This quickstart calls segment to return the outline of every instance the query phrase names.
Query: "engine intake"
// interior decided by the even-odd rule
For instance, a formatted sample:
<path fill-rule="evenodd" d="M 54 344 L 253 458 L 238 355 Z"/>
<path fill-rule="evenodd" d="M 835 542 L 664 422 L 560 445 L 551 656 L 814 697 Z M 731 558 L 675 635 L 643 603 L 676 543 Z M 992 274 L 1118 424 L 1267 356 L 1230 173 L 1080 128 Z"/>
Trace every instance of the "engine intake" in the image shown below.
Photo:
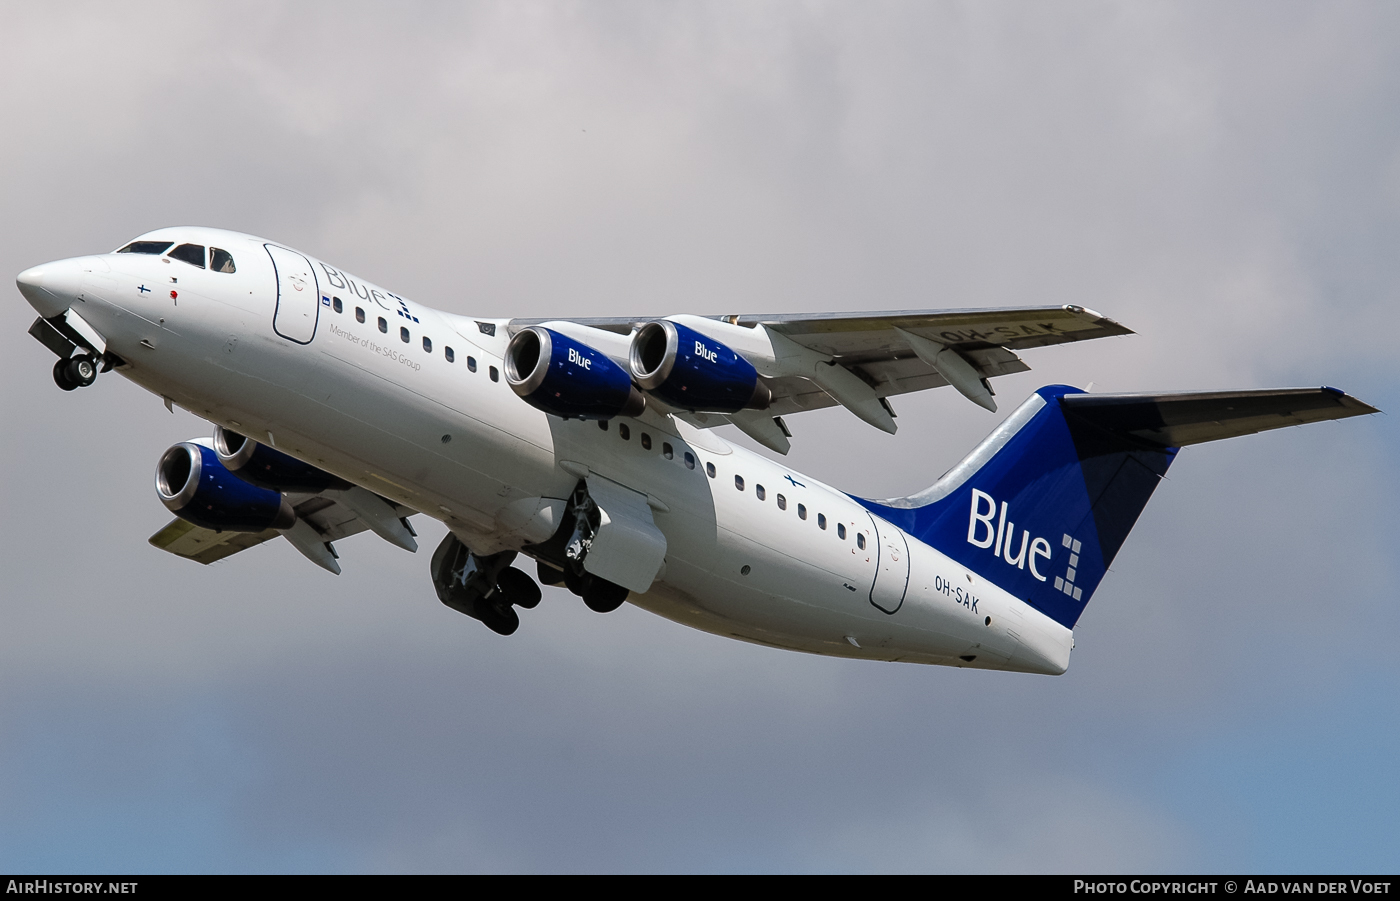
<path fill-rule="evenodd" d="M 600 351 L 556 331 L 533 325 L 515 334 L 507 346 L 504 362 L 506 380 L 513 391 L 528 403 L 546 412 L 566 418 L 605 420 L 618 416 L 637 416 L 645 407 L 645 397 L 633 386 L 629 374 Z"/>
<path fill-rule="evenodd" d="M 682 324 L 660 319 L 642 326 L 633 337 L 629 357 L 631 373 L 638 385 L 674 407 L 697 412 L 733 413 L 743 409 L 763 410 L 771 404 L 772 393 L 749 361 L 727 346 Z"/>
<path fill-rule="evenodd" d="M 291 506 L 280 493 L 248 483 L 227 470 L 214 450 L 191 442 L 183 442 L 168 449 L 159 461 L 156 474 L 156 490 L 161 502 L 175 515 L 198 526 L 218 531 L 259 532 L 271 528 L 285 531 L 296 523 L 296 515 Z"/>
<path fill-rule="evenodd" d="M 327 472 L 221 426 L 216 426 L 212 442 L 219 461 L 227 470 L 243 480 L 257 486 L 281 492 L 293 491 L 297 492 L 318 493 L 330 487 L 345 487 L 346 483 Z"/>

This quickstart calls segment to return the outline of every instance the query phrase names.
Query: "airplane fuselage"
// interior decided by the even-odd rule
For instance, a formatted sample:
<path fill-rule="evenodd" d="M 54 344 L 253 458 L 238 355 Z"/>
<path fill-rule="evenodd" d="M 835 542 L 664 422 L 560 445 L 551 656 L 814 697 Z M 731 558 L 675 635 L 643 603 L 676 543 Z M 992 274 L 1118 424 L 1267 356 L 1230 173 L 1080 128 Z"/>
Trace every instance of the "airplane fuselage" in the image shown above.
<path fill-rule="evenodd" d="M 521 400 L 503 379 L 508 320 L 466 317 L 427 308 L 306 255 L 247 235 L 183 227 L 143 236 L 219 247 L 233 256 L 234 272 L 215 271 L 157 255 L 126 253 L 85 257 L 44 266 L 55 307 L 67 302 L 124 362 L 116 371 L 166 401 L 440 521 L 478 554 L 527 548 L 546 536 L 529 517 L 538 498 L 567 498 L 581 478 L 592 473 L 644 494 L 666 542 L 665 565 L 649 591 L 630 595 L 632 604 L 710 633 L 825 655 L 1048 673 L 1065 671 L 1073 632 L 941 553 L 873 515 L 850 495 L 654 410 L 601 423 L 548 415 Z"/>

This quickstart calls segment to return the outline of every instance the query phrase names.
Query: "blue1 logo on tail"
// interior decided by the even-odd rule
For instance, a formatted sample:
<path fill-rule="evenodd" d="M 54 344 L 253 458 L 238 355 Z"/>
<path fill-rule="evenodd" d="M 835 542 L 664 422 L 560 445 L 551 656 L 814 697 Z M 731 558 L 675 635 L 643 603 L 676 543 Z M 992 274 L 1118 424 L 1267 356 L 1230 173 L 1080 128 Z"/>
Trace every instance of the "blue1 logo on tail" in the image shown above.
<path fill-rule="evenodd" d="M 997 509 L 995 500 L 989 494 L 973 488 L 967 539 L 968 543 L 980 548 L 992 548 L 994 557 L 1001 557 L 1007 563 L 1020 569 L 1028 568 L 1035 578 L 1043 582 L 1048 579 L 1036 569 L 1036 557 L 1051 558 L 1051 547 L 1046 539 L 1039 537 L 1031 539 L 1029 529 L 1022 529 L 1020 548 L 1013 557 L 1011 550 L 1015 534 L 1015 523 L 1008 521 L 1009 504 L 1003 500 L 1000 510 L 1000 518 L 992 525 Z M 984 501 L 986 505 L 985 513 L 980 511 Z"/>

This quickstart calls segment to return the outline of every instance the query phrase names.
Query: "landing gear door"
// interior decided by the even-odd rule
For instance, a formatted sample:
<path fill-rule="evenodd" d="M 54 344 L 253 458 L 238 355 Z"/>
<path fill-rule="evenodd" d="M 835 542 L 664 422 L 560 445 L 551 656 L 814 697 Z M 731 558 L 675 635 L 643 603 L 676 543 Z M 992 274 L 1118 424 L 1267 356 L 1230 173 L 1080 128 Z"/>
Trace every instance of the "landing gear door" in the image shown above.
<path fill-rule="evenodd" d="M 910 573 L 909 552 L 903 531 L 877 517 L 870 516 L 875 528 L 875 540 L 878 556 L 876 577 L 870 595 L 871 604 L 889 615 L 895 613 L 902 605 L 907 589 Z"/>
<path fill-rule="evenodd" d="M 648 591 L 664 563 L 667 547 L 666 538 L 655 525 L 646 495 L 596 475 L 590 475 L 586 481 L 588 493 L 601 512 L 600 522 L 583 564 L 584 569 L 596 576 L 638 593 Z"/>
<path fill-rule="evenodd" d="M 266 247 L 276 271 L 278 295 L 273 327 L 279 336 L 300 344 L 310 344 L 316 331 L 320 302 L 319 286 L 310 262 L 301 254 L 267 243 Z"/>

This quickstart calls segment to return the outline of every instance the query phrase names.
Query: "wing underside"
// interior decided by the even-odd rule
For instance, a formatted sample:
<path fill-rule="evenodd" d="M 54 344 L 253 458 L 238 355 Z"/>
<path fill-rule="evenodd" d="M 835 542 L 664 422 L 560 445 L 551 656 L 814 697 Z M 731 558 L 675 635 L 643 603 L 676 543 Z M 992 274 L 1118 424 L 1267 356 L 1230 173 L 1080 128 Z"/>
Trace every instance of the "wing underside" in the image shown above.
<path fill-rule="evenodd" d="M 151 545 L 174 554 L 207 565 L 285 534 L 273 529 L 255 533 L 210 530 L 176 518 L 149 539 Z M 370 526 L 347 506 L 325 496 L 290 493 L 286 495 L 297 515 L 299 530 L 304 523 L 312 532 L 306 534 L 310 542 L 323 544 L 332 560 L 336 556 L 331 542 L 369 530 Z M 401 517 L 411 516 L 415 511 L 385 501 Z"/>

